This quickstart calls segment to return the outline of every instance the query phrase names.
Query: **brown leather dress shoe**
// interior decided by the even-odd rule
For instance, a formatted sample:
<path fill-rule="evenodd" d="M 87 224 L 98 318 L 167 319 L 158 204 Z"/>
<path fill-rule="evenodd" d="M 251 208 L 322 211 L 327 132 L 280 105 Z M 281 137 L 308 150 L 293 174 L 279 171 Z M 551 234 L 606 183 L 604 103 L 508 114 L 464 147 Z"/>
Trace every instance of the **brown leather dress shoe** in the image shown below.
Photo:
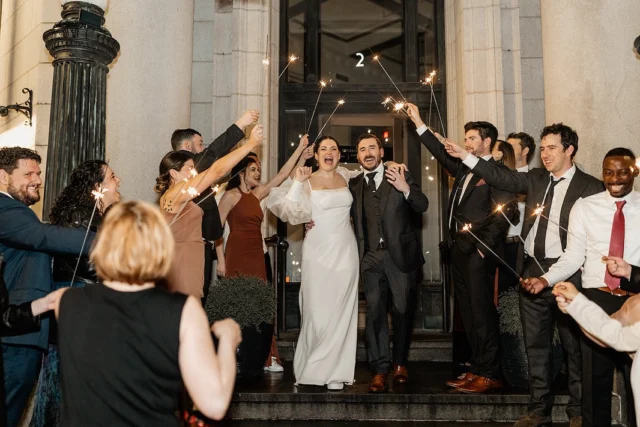
<path fill-rule="evenodd" d="M 387 374 L 375 374 L 370 383 L 368 391 L 371 393 L 382 393 L 387 391 Z"/>
<path fill-rule="evenodd" d="M 501 381 L 479 376 L 476 376 L 473 380 L 465 385 L 458 387 L 458 390 L 465 393 L 483 393 L 495 391 L 503 387 Z"/>
<path fill-rule="evenodd" d="M 445 385 L 456 388 L 463 386 L 469 383 L 475 379 L 476 377 L 475 375 L 468 372 L 467 372 L 456 379 L 447 381 Z"/>
<path fill-rule="evenodd" d="M 402 384 L 404 384 L 408 382 L 408 372 L 406 366 L 394 364 L 393 378 L 395 383 Z"/>
<path fill-rule="evenodd" d="M 570 420 L 569 427 L 582 427 L 582 422 L 583 418 L 580 414 L 580 416 L 575 416 L 570 418 Z"/>

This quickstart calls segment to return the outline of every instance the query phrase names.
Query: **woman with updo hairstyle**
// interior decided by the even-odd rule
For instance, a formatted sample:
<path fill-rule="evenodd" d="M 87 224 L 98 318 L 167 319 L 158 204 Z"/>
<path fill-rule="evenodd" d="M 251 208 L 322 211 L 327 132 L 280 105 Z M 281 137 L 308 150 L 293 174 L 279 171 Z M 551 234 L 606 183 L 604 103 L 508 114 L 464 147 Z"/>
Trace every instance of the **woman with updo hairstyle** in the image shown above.
<path fill-rule="evenodd" d="M 113 170 L 106 162 L 99 160 L 89 160 L 79 165 L 72 171 L 68 184 L 56 199 L 49 215 L 50 222 L 56 226 L 90 229 L 94 232 L 98 230 L 104 216 L 108 209 L 120 200 L 119 186 L 121 182 Z M 31 421 L 33 427 L 59 426 L 60 406 L 59 362 L 56 322 L 53 318 L 50 322 L 49 345 L 44 357 L 35 396 L 34 412 Z M 54 289 L 69 287 L 95 286 L 98 282 L 94 269 L 87 256 L 69 255 L 54 255 L 52 269 Z M 102 197 L 96 200 L 93 191 L 101 192 Z"/>
<path fill-rule="evenodd" d="M 59 326 L 62 401 L 61 426 L 123 425 L 178 426 L 178 397 L 184 384 L 198 410 L 208 417 L 218 420 L 223 417 L 229 404 L 234 386 L 236 369 L 235 351 L 241 339 L 240 327 L 231 319 L 216 322 L 210 328 L 199 298 L 178 293 L 172 293 L 154 284 L 164 279 L 170 270 L 174 251 L 172 233 L 158 208 L 146 202 L 134 201 L 116 204 L 107 214 L 94 243 L 90 258 L 102 284 L 80 288 L 66 288 L 54 309 Z M 212 331 L 219 341 L 216 354 L 211 335 Z"/>
<path fill-rule="evenodd" d="M 516 170 L 516 164 L 515 153 L 513 148 L 510 144 L 506 142 L 501 140 L 497 140 L 492 150 L 492 156 L 496 162 L 500 163 L 512 170 Z"/>
<path fill-rule="evenodd" d="M 203 210 L 191 200 L 213 185 L 224 176 L 254 148 L 262 141 L 263 127 L 259 125 L 252 130 L 250 139 L 247 143 L 214 162 L 209 168 L 198 174 L 191 154 L 184 151 L 173 151 L 164 156 L 159 167 L 159 173 L 154 190 L 159 196 L 159 204 L 175 238 L 176 252 L 171 269 L 166 280 L 166 285 L 170 291 L 180 292 L 200 298 L 203 296 L 205 255 L 202 234 L 202 224 Z"/>
<path fill-rule="evenodd" d="M 217 276 L 255 276 L 267 281 L 267 275 L 265 262 L 261 229 L 264 214 L 259 202 L 268 196 L 271 189 L 278 186 L 289 176 L 308 145 L 308 138 L 305 134 L 300 140 L 298 146 L 292 155 L 276 175 L 266 183 L 261 184 L 261 163 L 254 153 L 250 154 L 235 166 L 231 173 L 232 177 L 228 184 L 225 192 L 220 200 L 219 207 L 220 216 L 223 227 L 227 221 L 230 231 L 225 247 L 221 241 L 216 243 L 216 249 L 218 261 L 217 268 Z M 282 371 L 274 336 L 272 343 L 272 347 L 266 363 L 265 368 L 271 371 L 278 372 Z"/>

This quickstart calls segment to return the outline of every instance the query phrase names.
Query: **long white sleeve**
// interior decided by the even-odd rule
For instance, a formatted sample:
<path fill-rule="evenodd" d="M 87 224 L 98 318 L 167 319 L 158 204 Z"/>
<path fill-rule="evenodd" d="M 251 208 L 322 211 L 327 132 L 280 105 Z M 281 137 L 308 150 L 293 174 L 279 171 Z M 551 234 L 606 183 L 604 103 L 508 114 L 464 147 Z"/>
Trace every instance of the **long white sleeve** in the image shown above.
<path fill-rule="evenodd" d="M 582 294 L 580 294 L 567 306 L 567 311 L 578 323 L 583 328 L 593 336 L 617 351 L 626 352 L 633 352 L 640 349 L 640 321 L 628 326 L 624 326 L 617 320 L 613 319 L 601 308 Z"/>
<path fill-rule="evenodd" d="M 278 187 L 271 190 L 266 202 L 266 207 L 279 218 L 283 221 L 293 225 L 305 223 L 311 221 L 311 203 L 310 196 L 306 190 L 304 184 L 294 179 L 289 178 Z"/>

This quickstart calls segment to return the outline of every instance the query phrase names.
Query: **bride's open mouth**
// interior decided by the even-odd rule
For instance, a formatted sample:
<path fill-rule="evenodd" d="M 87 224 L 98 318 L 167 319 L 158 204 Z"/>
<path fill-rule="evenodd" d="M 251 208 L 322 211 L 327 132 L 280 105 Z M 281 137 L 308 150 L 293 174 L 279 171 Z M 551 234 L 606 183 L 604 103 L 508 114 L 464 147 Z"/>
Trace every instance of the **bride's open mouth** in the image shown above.
<path fill-rule="evenodd" d="M 323 160 L 325 164 L 329 165 L 333 165 L 334 163 L 334 158 L 332 156 L 328 156 L 323 159 Z"/>

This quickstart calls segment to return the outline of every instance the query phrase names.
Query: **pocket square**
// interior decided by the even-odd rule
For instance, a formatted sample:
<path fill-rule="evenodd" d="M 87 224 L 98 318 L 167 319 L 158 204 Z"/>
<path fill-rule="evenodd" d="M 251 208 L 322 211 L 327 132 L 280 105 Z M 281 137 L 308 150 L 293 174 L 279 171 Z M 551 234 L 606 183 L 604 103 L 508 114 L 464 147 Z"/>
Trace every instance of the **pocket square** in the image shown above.
<path fill-rule="evenodd" d="M 484 179 L 480 179 L 476 184 L 475 187 L 480 187 L 478 186 L 486 185 L 486 181 Z"/>

